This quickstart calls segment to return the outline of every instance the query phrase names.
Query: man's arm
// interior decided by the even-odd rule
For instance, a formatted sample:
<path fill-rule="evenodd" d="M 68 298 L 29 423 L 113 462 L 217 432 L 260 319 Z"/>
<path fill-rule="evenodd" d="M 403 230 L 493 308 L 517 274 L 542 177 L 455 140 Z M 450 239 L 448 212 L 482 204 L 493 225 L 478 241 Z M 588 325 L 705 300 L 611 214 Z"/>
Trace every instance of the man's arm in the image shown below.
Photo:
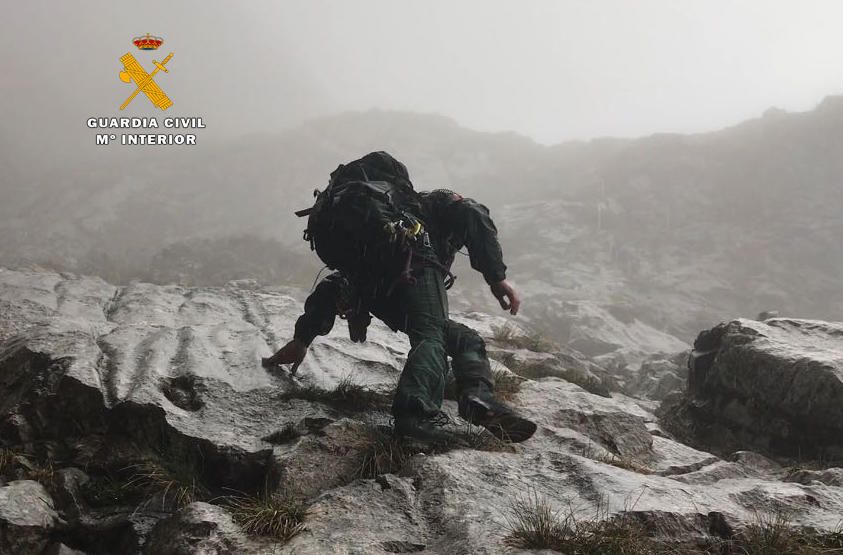
<path fill-rule="evenodd" d="M 295 325 L 294 338 L 270 357 L 261 359 L 264 367 L 275 367 L 282 364 L 292 364 L 291 373 L 294 374 L 305 357 L 310 343 L 319 335 L 325 335 L 330 332 L 334 324 L 337 313 L 336 304 L 342 285 L 342 276 L 337 273 L 328 276 L 320 282 L 305 302 L 305 312 L 298 319 Z"/>
<path fill-rule="evenodd" d="M 332 330 L 337 314 L 337 303 L 341 290 L 343 278 L 338 272 L 329 275 L 320 282 L 306 300 L 304 307 L 306 311 L 296 320 L 294 338 L 307 346 L 318 336 L 327 335 Z"/>
<path fill-rule="evenodd" d="M 481 273 L 488 284 L 496 283 L 506 279 L 506 266 L 503 261 L 502 250 L 497 235 L 497 229 L 490 215 L 487 207 L 471 199 L 461 198 L 449 204 L 446 208 L 446 221 L 451 231 L 468 249 L 471 267 Z"/>
<path fill-rule="evenodd" d="M 445 218 L 450 228 L 462 244 L 465 244 L 468 250 L 471 266 L 482 274 L 503 309 L 508 310 L 515 316 L 520 305 L 520 300 L 514 289 L 506 280 L 506 266 L 503 261 L 502 251 L 498 238 L 497 229 L 490 216 L 488 208 L 472 199 L 461 198 L 447 205 Z"/>

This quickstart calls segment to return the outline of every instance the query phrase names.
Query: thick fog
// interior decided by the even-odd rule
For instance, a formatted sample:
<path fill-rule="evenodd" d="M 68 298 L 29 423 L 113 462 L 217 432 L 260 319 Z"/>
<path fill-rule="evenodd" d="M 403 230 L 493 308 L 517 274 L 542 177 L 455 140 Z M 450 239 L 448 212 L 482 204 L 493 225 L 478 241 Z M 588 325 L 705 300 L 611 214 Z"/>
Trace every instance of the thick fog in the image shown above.
<path fill-rule="evenodd" d="M 478 199 L 492 208 L 514 281 L 527 284 L 525 318 L 543 319 L 564 337 L 565 302 L 586 298 L 685 338 L 713 320 L 772 308 L 795 314 L 829 318 L 843 310 L 841 233 L 843 120 L 842 34 L 843 4 L 838 2 L 582 1 L 367 1 L 233 2 L 148 0 L 143 2 L 5 2 L 0 30 L 0 267 L 35 263 L 124 283 L 130 280 L 216 284 L 238 277 L 308 287 L 320 265 L 301 239 L 303 223 L 290 213 L 306 206 L 337 164 L 385 148 L 405 162 L 419 188 L 446 186 Z M 117 116 L 202 116 L 197 147 L 98 147 L 87 118 Z M 173 51 L 168 73 L 154 78 L 175 104 L 164 114 L 141 96 L 123 113 L 118 108 L 134 87 L 119 80 L 120 56 L 132 51 L 146 69 Z M 462 277 L 455 298 L 492 300 L 481 283 Z M 148 32 L 166 41 L 158 52 L 138 52 L 130 40 Z"/>
<path fill-rule="evenodd" d="M 843 89 L 841 18 L 843 7 L 839 2 L 600 1 L 355 1 L 255 1 L 244 3 L 212 1 L 58 2 L 42 1 L 5 3 L 0 24 L 0 82 L 3 141 L 38 158 L 74 153 L 76 142 L 90 142 L 82 127 L 87 116 L 115 114 L 126 90 L 117 77 L 119 56 L 133 49 L 130 38 L 148 32 L 165 38 L 162 55 L 173 50 L 172 73 L 159 81 L 175 102 L 172 113 L 206 116 L 213 140 L 260 131 L 273 132 L 316 115 L 375 108 L 445 114 L 471 129 L 518 132 L 543 143 L 608 136 L 639 136 L 657 132 L 690 132 L 716 129 L 756 115 L 772 105 L 797 111 L 810 108 L 824 96 Z M 155 113 L 151 106 L 135 103 L 133 113 Z"/>

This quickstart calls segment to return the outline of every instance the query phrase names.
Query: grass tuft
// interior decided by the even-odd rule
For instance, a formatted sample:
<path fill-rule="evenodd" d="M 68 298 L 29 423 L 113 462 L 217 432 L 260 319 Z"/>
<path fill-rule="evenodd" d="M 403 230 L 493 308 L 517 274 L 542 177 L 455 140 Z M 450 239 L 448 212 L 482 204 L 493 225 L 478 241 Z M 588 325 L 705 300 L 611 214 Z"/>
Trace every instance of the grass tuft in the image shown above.
<path fill-rule="evenodd" d="M 37 463 L 32 465 L 30 469 L 26 473 L 26 478 L 32 480 L 39 482 L 50 491 L 55 483 L 56 473 L 52 460 L 48 460 L 43 463 Z"/>
<path fill-rule="evenodd" d="M 368 446 L 362 453 L 357 477 L 371 479 L 383 474 L 397 474 L 411 458 L 419 452 L 413 444 L 396 438 L 390 433 L 373 425 L 370 429 L 370 442 Z"/>
<path fill-rule="evenodd" d="M 388 428 L 373 426 L 369 427 L 370 442 L 360 455 L 360 463 L 355 478 L 372 479 L 384 474 L 398 474 L 413 457 L 422 452 L 432 455 L 446 452 L 456 449 L 472 449 L 493 452 L 514 452 L 514 447 L 509 443 L 499 440 L 483 428 L 469 423 L 464 431 L 453 431 L 450 438 L 436 442 L 428 442 L 418 441 L 411 438 L 396 438 Z"/>
<path fill-rule="evenodd" d="M 118 505 L 121 506 L 135 506 L 143 500 L 145 492 L 122 481 L 109 473 L 92 477 L 82 488 L 82 494 L 87 502 L 96 507 L 102 507 Z"/>
<path fill-rule="evenodd" d="M 523 383 L 526 379 L 518 375 L 500 368 L 497 368 L 492 371 L 492 377 L 495 384 L 494 393 L 497 398 L 504 401 L 510 401 L 520 390 Z M 457 383 L 452 374 L 450 374 L 445 386 L 443 399 L 457 401 L 459 400 Z"/>
<path fill-rule="evenodd" d="M 16 453 L 10 448 L 0 448 L 0 475 L 5 475 L 7 471 L 11 470 L 14 464 Z"/>
<path fill-rule="evenodd" d="M 524 378 L 508 371 L 497 368 L 492 373 L 495 385 L 494 393 L 497 398 L 506 401 L 510 401 L 521 389 L 522 384 L 525 380 Z"/>
<path fill-rule="evenodd" d="M 307 515 L 307 510 L 301 502 L 293 497 L 283 493 L 272 493 L 268 489 L 260 494 L 252 496 L 246 495 L 232 497 L 227 500 L 227 505 L 231 511 L 234 519 L 246 533 L 254 535 L 267 536 L 286 542 L 305 529 L 304 522 Z"/>
<path fill-rule="evenodd" d="M 710 553 L 723 554 L 739 553 L 743 555 L 765 555 L 775 553 L 799 555 L 843 554 L 843 523 L 833 532 L 817 532 L 793 524 L 791 513 L 781 510 L 776 511 L 756 512 L 754 522 L 741 528 L 733 538 L 722 543 L 709 550 Z"/>
<path fill-rule="evenodd" d="M 581 555 L 640 555 L 667 552 L 647 536 L 644 529 L 624 512 L 609 519 L 605 509 L 598 509 L 598 516 L 593 519 L 584 519 L 577 516 L 572 508 L 565 511 L 554 510 L 546 499 L 533 492 L 516 500 L 511 509 L 511 514 L 508 520 L 509 533 L 504 542 L 514 547 L 525 549 L 545 549 Z"/>
<path fill-rule="evenodd" d="M 302 436 L 302 433 L 297 424 L 292 421 L 284 426 L 281 430 L 274 432 L 263 438 L 264 441 L 274 444 L 283 444 L 288 443 Z"/>
<path fill-rule="evenodd" d="M 468 448 L 480 451 L 495 452 L 508 452 L 512 453 L 517 451 L 512 444 L 497 438 L 484 428 L 467 422 L 467 427 L 465 431 L 462 435 Z"/>
<path fill-rule="evenodd" d="M 534 332 L 526 333 L 520 333 L 517 327 L 510 324 L 506 324 L 501 326 L 492 326 L 493 341 L 502 346 L 512 348 L 524 349 L 536 352 L 549 352 L 555 349 L 556 345 L 545 338 L 542 334 Z"/>
<path fill-rule="evenodd" d="M 140 491 L 149 498 L 147 502 L 160 496 L 162 509 L 170 506 L 180 508 L 207 497 L 208 493 L 197 478 L 201 471 L 192 459 L 173 459 L 165 464 L 154 460 L 149 460 L 123 469 L 131 472 L 130 478 L 121 486 L 131 491 Z"/>
<path fill-rule="evenodd" d="M 285 393 L 280 398 L 285 399 L 299 399 L 327 404 L 339 409 L 353 411 L 390 410 L 392 401 L 391 395 L 385 392 L 370 389 L 354 382 L 351 376 L 343 377 L 333 389 L 327 390 L 314 385 L 301 386 Z"/>
<path fill-rule="evenodd" d="M 14 448 L 5 448 L 0 451 L 0 475 L 5 475 L 13 479 L 25 479 L 37 481 L 49 491 L 55 487 L 56 471 L 54 460 L 48 457 L 42 458 L 27 454 Z"/>
<path fill-rule="evenodd" d="M 519 376 L 529 379 L 539 379 L 547 377 L 555 377 L 563 379 L 578 386 L 591 393 L 605 397 L 611 397 L 609 385 L 603 380 L 595 376 L 584 373 L 580 371 L 543 362 L 537 362 L 519 363 L 513 355 L 501 361 L 513 372 Z"/>

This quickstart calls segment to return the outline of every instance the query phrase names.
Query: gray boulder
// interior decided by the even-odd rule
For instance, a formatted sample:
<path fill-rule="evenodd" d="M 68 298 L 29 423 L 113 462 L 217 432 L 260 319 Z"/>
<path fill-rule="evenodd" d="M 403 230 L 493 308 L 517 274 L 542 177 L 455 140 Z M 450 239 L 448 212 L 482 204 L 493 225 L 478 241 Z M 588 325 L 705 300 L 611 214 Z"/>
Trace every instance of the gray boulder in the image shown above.
<path fill-rule="evenodd" d="M 753 448 L 776 455 L 826 459 L 843 456 L 843 324 L 809 320 L 773 319 L 762 322 L 742 319 L 720 325 L 699 335 L 690 358 L 687 394 L 674 407 L 665 409 L 666 421 L 675 425 L 683 423 L 696 441 L 723 451 Z"/>
<path fill-rule="evenodd" d="M 673 354 L 654 354 L 644 360 L 639 368 L 627 381 L 627 391 L 634 395 L 660 401 L 665 399 L 673 394 L 684 391 L 688 373 L 687 366 L 689 352 L 684 352 Z"/>
<path fill-rule="evenodd" d="M 149 555 L 217 555 L 245 553 L 249 542 L 226 510 L 220 507 L 201 502 L 196 502 L 184 508 L 174 515 L 159 522 L 152 531 L 143 552 Z"/>
<path fill-rule="evenodd" d="M 37 482 L 29 480 L 18 480 L 0 488 L 0 553 L 40 553 L 47 545 L 50 534 L 56 526 L 59 520 L 49 493 Z"/>

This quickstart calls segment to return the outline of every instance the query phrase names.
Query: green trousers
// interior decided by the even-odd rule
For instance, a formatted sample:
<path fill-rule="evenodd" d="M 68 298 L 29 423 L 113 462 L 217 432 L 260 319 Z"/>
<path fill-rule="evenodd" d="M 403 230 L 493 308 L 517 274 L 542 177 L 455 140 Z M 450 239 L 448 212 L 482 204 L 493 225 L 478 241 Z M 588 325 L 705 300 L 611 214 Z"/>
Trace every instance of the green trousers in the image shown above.
<path fill-rule="evenodd" d="M 448 355 L 452 358 L 454 374 L 459 392 L 481 394 L 493 392 L 494 385 L 483 339 L 473 330 L 448 318 L 448 302 L 442 274 L 436 268 L 424 267 L 414 271 L 415 284 L 401 284 L 383 305 L 389 313 L 386 318 L 374 313 L 407 334 L 410 341 L 411 349 L 399 380 L 392 413 L 397 417 L 406 414 L 426 415 L 435 413 L 441 407 L 448 370 Z"/>

